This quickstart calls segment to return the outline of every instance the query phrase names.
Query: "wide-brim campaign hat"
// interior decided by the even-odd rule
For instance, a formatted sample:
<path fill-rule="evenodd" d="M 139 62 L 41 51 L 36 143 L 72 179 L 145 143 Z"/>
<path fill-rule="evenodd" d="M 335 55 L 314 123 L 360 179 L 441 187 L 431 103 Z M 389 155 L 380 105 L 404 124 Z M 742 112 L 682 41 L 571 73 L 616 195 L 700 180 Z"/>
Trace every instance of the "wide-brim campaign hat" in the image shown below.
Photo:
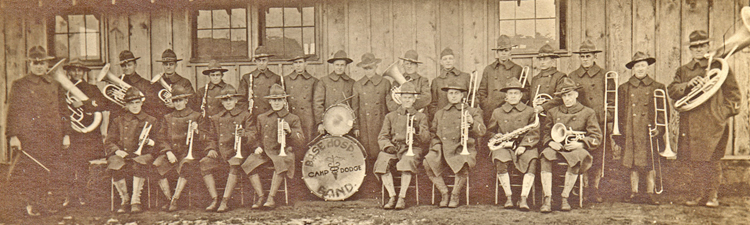
<path fill-rule="evenodd" d="M 77 58 L 76 58 L 72 60 L 71 61 L 68 65 L 63 66 L 63 69 L 66 70 L 81 69 L 85 71 L 90 71 L 91 69 L 87 67 Z"/>
<path fill-rule="evenodd" d="M 264 97 L 264 98 L 269 99 L 279 99 L 288 97 L 289 95 L 287 94 L 282 86 L 278 84 L 274 84 L 270 87 L 269 91 L 269 95 L 265 96 Z"/>
<path fill-rule="evenodd" d="M 128 62 L 135 61 L 141 58 L 142 57 L 135 57 L 133 53 L 132 52 L 128 50 L 123 50 L 119 55 L 119 60 L 120 60 L 118 64 L 120 64 L 120 65 Z"/>
<path fill-rule="evenodd" d="M 402 84 L 399 89 L 401 89 L 395 94 L 421 94 L 416 90 L 416 86 L 411 82 L 407 82 L 403 84 Z"/>
<path fill-rule="evenodd" d="M 522 85 L 519 80 L 515 79 L 511 79 L 508 85 L 508 86 L 505 87 L 499 90 L 502 92 L 507 92 L 508 90 L 515 89 L 521 90 L 522 92 L 526 92 L 527 90 L 526 88 L 522 87 Z"/>
<path fill-rule="evenodd" d="M 215 97 L 217 99 L 224 99 L 234 97 L 240 97 L 244 96 L 242 94 L 237 92 L 237 91 L 234 87 L 230 85 L 226 85 L 221 91 L 220 94 Z"/>
<path fill-rule="evenodd" d="M 696 30 L 692 32 L 691 32 L 689 36 L 689 41 L 688 45 L 691 46 L 699 45 L 703 44 L 708 43 L 711 41 L 707 32 L 703 30 Z"/>
<path fill-rule="evenodd" d="M 602 50 L 598 50 L 595 45 L 591 40 L 587 40 L 582 42 L 580 48 L 579 46 L 579 51 L 575 51 L 572 53 L 577 54 L 594 53 L 598 53 L 602 52 Z"/>
<path fill-rule="evenodd" d="M 448 80 L 447 85 L 441 88 L 442 91 L 447 91 L 452 89 L 454 90 L 458 90 L 464 92 L 468 91 L 468 86 L 466 82 L 461 79 L 455 78 L 451 78 L 453 79 Z"/>
<path fill-rule="evenodd" d="M 328 63 L 333 63 L 338 60 L 343 60 L 348 64 L 352 63 L 353 61 L 352 59 L 348 57 L 346 52 L 342 50 L 338 50 L 333 56 L 333 57 L 327 60 Z"/>
<path fill-rule="evenodd" d="M 47 52 L 44 47 L 40 46 L 33 46 L 29 51 L 27 60 L 32 61 L 47 61 L 56 58 L 48 55 L 47 56 Z"/>
<path fill-rule="evenodd" d="M 511 38 L 506 35 L 502 35 L 497 39 L 496 46 L 496 47 L 491 50 L 505 50 L 505 49 L 509 50 L 517 46 L 512 44 L 510 39 Z"/>
<path fill-rule="evenodd" d="M 548 44 L 546 44 L 540 48 L 538 54 L 538 58 L 548 57 L 555 58 L 559 58 L 560 56 L 555 53 L 553 48 Z"/>
<path fill-rule="evenodd" d="M 274 56 L 276 56 L 269 53 L 265 46 L 258 46 L 255 51 L 254 54 L 253 59 L 264 58 L 269 58 Z"/>
<path fill-rule="evenodd" d="M 208 75 L 213 72 L 216 71 L 225 72 L 229 70 L 227 69 L 223 69 L 220 64 L 217 60 L 210 60 L 207 66 L 208 67 L 207 69 L 202 71 L 202 72 L 204 75 Z"/>
<path fill-rule="evenodd" d="M 157 62 L 175 62 L 182 61 L 182 59 L 178 59 L 175 52 L 171 49 L 166 49 L 162 54 L 162 59 L 160 60 L 154 60 Z"/>
<path fill-rule="evenodd" d="M 414 50 L 408 50 L 404 55 L 404 57 L 399 57 L 399 59 L 407 61 L 414 63 L 420 64 L 423 62 L 418 61 L 418 53 Z"/>
<path fill-rule="evenodd" d="M 142 99 L 140 100 L 145 100 L 145 97 L 141 91 L 135 87 L 130 87 L 126 92 L 123 98 L 123 101 L 127 103 L 128 102 L 135 100 Z"/>
<path fill-rule="evenodd" d="M 553 95 L 559 96 L 572 91 L 576 91 L 582 87 L 579 85 L 574 81 L 568 77 L 563 77 L 559 85 L 557 87 L 556 91 Z"/>
<path fill-rule="evenodd" d="M 307 60 L 308 58 L 312 57 L 312 55 L 308 55 L 303 53 L 304 52 L 299 52 L 295 54 L 294 54 L 292 58 L 291 58 L 286 61 L 292 62 L 301 59 Z"/>
<path fill-rule="evenodd" d="M 193 95 L 193 93 L 188 89 L 182 86 L 178 85 L 177 85 L 172 89 L 171 93 L 172 95 L 169 99 L 173 100 L 187 98 Z"/>
<path fill-rule="evenodd" d="M 626 68 L 631 69 L 637 63 L 642 61 L 646 61 L 648 64 L 649 65 L 653 65 L 651 64 L 655 63 L 656 59 L 643 52 L 639 51 L 635 53 L 631 61 L 626 64 Z"/>
<path fill-rule="evenodd" d="M 383 60 L 375 57 L 372 53 L 364 53 L 361 58 L 361 62 L 358 63 L 357 66 L 362 68 L 369 67 L 370 67 L 379 63 Z"/>

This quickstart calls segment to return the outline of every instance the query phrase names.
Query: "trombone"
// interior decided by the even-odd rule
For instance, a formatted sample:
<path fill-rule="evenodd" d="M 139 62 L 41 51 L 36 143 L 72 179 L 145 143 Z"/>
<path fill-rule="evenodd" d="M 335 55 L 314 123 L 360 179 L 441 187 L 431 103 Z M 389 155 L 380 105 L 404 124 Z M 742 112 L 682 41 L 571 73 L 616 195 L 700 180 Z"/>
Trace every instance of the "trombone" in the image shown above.
<path fill-rule="evenodd" d="M 528 80 L 528 78 L 530 71 L 530 67 L 528 66 L 524 66 L 522 69 L 521 73 L 519 77 L 519 81 L 521 84 L 521 88 L 525 88 L 525 85 Z"/>
<path fill-rule="evenodd" d="M 669 139 L 669 124 L 667 108 L 667 97 L 666 92 L 662 89 L 655 89 L 654 92 L 654 100 L 655 116 L 654 120 L 655 130 L 659 127 L 664 127 L 665 131 L 663 135 L 663 139 L 665 143 L 665 147 L 664 151 L 659 153 L 663 157 L 670 159 L 676 159 L 676 153 L 672 150 L 671 145 Z M 659 122 L 660 115 L 663 119 L 663 122 Z M 661 104 L 658 103 L 661 102 Z"/>
<path fill-rule="evenodd" d="M 601 177 L 604 177 L 606 156 L 606 143 L 608 139 L 606 135 L 607 129 L 607 119 L 608 111 L 610 110 L 614 111 L 613 120 L 613 125 L 612 132 L 609 138 L 613 135 L 617 136 L 621 135 L 619 130 L 618 107 L 618 102 L 619 98 L 618 94 L 619 78 L 619 74 L 615 71 L 608 71 L 605 75 L 604 86 L 605 90 L 604 97 L 604 122 L 603 133 L 605 134 L 602 140 L 602 160 Z M 608 100 L 610 95 L 614 95 L 614 102 L 611 106 Z M 614 89 L 610 89 L 609 85 L 610 79 L 614 84 Z"/>

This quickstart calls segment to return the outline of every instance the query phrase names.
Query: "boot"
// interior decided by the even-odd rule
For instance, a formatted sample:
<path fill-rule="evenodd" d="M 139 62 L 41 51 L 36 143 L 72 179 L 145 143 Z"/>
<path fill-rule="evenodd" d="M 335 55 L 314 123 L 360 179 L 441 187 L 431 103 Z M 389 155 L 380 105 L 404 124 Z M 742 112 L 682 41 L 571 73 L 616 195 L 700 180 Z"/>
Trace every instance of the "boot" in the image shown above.
<path fill-rule="evenodd" d="M 133 177 L 133 194 L 131 197 L 131 213 L 139 213 L 142 211 L 141 208 L 141 193 L 145 180 L 145 178 L 137 177 Z"/>
<path fill-rule="evenodd" d="M 638 195 L 638 193 L 636 192 L 631 192 L 631 194 L 623 200 L 628 203 L 635 203 L 637 199 L 636 199 Z"/>
<path fill-rule="evenodd" d="M 385 209 L 393 209 L 395 205 L 396 201 L 396 200 L 395 196 L 390 196 L 388 202 L 382 207 Z"/>
<path fill-rule="evenodd" d="M 169 212 L 173 212 L 177 210 L 178 209 L 178 205 L 177 204 L 178 198 L 174 197 L 170 200 L 169 206 L 167 210 Z"/>
<path fill-rule="evenodd" d="M 449 196 L 450 196 L 448 192 L 446 191 L 445 193 L 441 193 L 441 200 L 439 204 L 439 208 L 443 208 L 448 207 L 448 203 L 450 198 Z"/>
<path fill-rule="evenodd" d="M 129 208 L 127 208 L 130 204 L 130 198 L 127 192 L 127 184 L 124 178 L 120 180 L 116 181 L 115 180 L 114 185 L 117 190 L 119 194 L 121 199 L 121 203 L 120 207 L 116 212 L 119 214 L 125 213 L 127 212 Z"/>
<path fill-rule="evenodd" d="M 719 207 L 718 194 L 716 190 L 711 190 L 709 191 L 708 200 L 705 205 L 708 207 L 712 207 L 713 208 Z"/>
<path fill-rule="evenodd" d="M 165 178 L 158 180 L 158 184 L 160 188 L 167 200 L 165 204 L 160 207 L 160 208 L 162 211 L 166 211 L 169 207 L 171 204 L 172 196 L 168 180 Z"/>
<path fill-rule="evenodd" d="M 228 205 L 227 207 L 228 200 L 229 202 L 229 197 L 224 197 L 221 202 L 219 208 L 218 206 L 217 212 L 225 212 L 229 210 Z"/>
<path fill-rule="evenodd" d="M 395 207 L 395 209 L 400 210 L 400 209 L 404 209 L 405 207 L 405 201 L 404 197 L 399 197 Z"/>
<path fill-rule="evenodd" d="M 187 181 L 187 179 L 183 177 L 179 177 L 176 186 L 175 192 L 171 199 L 168 211 L 174 211 L 178 209 L 177 203 L 182 191 L 183 191 L 186 185 Z"/>
<path fill-rule="evenodd" d="M 695 206 L 699 205 L 702 199 L 702 197 L 697 197 L 697 198 L 686 201 L 685 204 L 687 206 Z"/>
<path fill-rule="evenodd" d="M 265 200 L 265 198 L 264 193 L 262 189 L 262 185 L 258 174 L 256 173 L 249 176 L 250 183 L 254 190 L 257 197 L 256 201 L 254 203 L 251 207 L 253 209 L 257 209 L 261 207 Z"/>
<path fill-rule="evenodd" d="M 256 209 L 260 208 L 263 204 L 265 200 L 265 196 L 263 195 L 258 195 L 256 200 L 252 206 L 251 207 L 252 209 Z"/>
<path fill-rule="evenodd" d="M 205 207 L 205 211 L 210 212 L 215 211 L 217 209 L 219 202 L 218 197 L 213 197 L 212 203 L 206 208 Z"/>
<path fill-rule="evenodd" d="M 136 204 L 131 204 L 131 211 L 129 212 L 134 213 L 138 213 L 142 212 L 141 205 L 142 204 L 138 203 Z"/>
<path fill-rule="evenodd" d="M 275 208 L 275 205 L 274 196 L 271 196 L 269 195 L 267 200 L 263 206 L 269 208 Z"/>
<path fill-rule="evenodd" d="M 506 196 L 506 201 L 504 205 L 504 208 L 508 209 L 513 207 L 514 206 L 512 200 L 512 192 L 510 182 L 510 178 L 508 173 L 497 174 L 499 184 L 501 185 L 503 189 Z"/>
<path fill-rule="evenodd" d="M 540 212 L 544 213 L 548 213 L 551 212 L 551 196 L 544 196 L 543 203 L 543 204 L 540 209 Z"/>
<path fill-rule="evenodd" d="M 428 176 L 433 183 L 435 187 L 441 194 L 441 200 L 439 204 L 439 208 L 444 208 L 448 206 L 449 198 L 448 188 L 443 179 L 441 176 L 429 176 L 429 173 Z"/>
<path fill-rule="evenodd" d="M 451 194 L 449 204 L 448 203 L 448 208 L 454 208 L 458 207 L 460 199 L 459 198 L 460 194 Z"/>
<path fill-rule="evenodd" d="M 649 204 L 654 205 L 660 205 L 660 202 L 656 196 L 656 194 L 652 193 L 648 193 L 648 196 Z"/>
<path fill-rule="evenodd" d="M 504 206 L 505 209 L 509 209 L 514 207 L 514 205 L 512 201 L 512 196 L 506 196 L 506 201 L 504 205 Z"/>
<path fill-rule="evenodd" d="M 203 177 L 205 183 L 208 191 L 212 199 L 212 203 L 204 210 L 210 212 L 216 210 L 218 206 L 218 196 L 216 188 L 214 176 L 212 174 L 208 174 Z"/>
<path fill-rule="evenodd" d="M 563 197 L 561 201 L 561 211 L 570 211 L 571 209 L 571 207 L 569 203 L 568 204 L 568 199 L 567 197 Z"/>
<path fill-rule="evenodd" d="M 519 203 L 519 208 L 523 211 L 529 211 L 530 209 L 530 208 L 527 203 L 527 197 L 525 196 L 521 196 Z"/>
<path fill-rule="evenodd" d="M 460 200 L 459 198 L 462 188 L 466 185 L 468 174 L 463 174 L 459 172 L 455 177 L 455 180 L 450 200 L 448 206 L 450 208 L 454 208 L 458 207 Z"/>

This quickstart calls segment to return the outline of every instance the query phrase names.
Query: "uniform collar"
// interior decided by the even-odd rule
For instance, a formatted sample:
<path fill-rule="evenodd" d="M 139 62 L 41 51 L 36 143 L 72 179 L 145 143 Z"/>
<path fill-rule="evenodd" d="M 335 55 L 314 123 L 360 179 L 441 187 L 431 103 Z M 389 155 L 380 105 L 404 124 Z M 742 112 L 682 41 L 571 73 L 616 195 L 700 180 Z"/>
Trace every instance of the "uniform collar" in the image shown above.
<path fill-rule="evenodd" d="M 503 65 L 506 70 L 511 68 L 515 66 L 516 64 L 509 59 L 508 59 L 504 61 L 500 61 L 499 59 L 495 59 L 497 60 L 493 63 L 494 68 L 498 68 L 501 65 Z"/>
<path fill-rule="evenodd" d="M 179 74 L 175 72 L 171 75 L 164 74 L 163 78 L 169 83 L 175 83 L 179 81 L 184 78 L 179 75 Z"/>
<path fill-rule="evenodd" d="M 411 107 L 412 108 L 407 109 L 401 106 L 397 109 L 397 113 L 400 115 L 414 115 L 418 112 L 415 108 Z"/>
<path fill-rule="evenodd" d="M 634 74 L 628 81 L 632 86 L 637 87 L 642 83 L 647 86 L 651 85 L 653 83 L 653 79 L 649 76 L 648 75 L 641 79 L 637 78 Z"/>
<path fill-rule="evenodd" d="M 139 119 L 137 120 L 141 121 L 145 120 L 148 116 L 145 112 L 141 111 L 141 112 L 137 114 L 133 114 L 126 110 L 127 113 L 124 115 L 126 115 L 132 120 L 134 118 Z"/>
<path fill-rule="evenodd" d="M 343 79 L 345 81 L 349 81 L 352 79 L 345 73 L 340 75 L 335 73 L 336 72 L 331 72 L 328 76 L 328 78 L 334 81 L 338 81 L 339 79 Z"/>
<path fill-rule="evenodd" d="M 278 117 L 279 118 L 285 118 L 289 113 L 290 112 L 286 109 L 282 108 L 281 110 L 277 111 L 273 111 L 273 109 L 271 109 L 271 113 L 268 115 L 272 114 L 276 114 Z"/>
<path fill-rule="evenodd" d="M 214 84 L 209 81 L 209 85 L 208 89 L 213 89 L 213 88 L 218 86 L 221 89 L 225 88 L 227 84 L 222 80 L 219 84 Z"/>
<path fill-rule="evenodd" d="M 37 84 L 41 81 L 43 81 L 49 84 L 50 83 L 52 83 L 52 78 L 46 75 L 43 75 L 41 76 L 29 73 L 27 76 L 31 76 L 29 78 L 33 83 Z"/>
<path fill-rule="evenodd" d="M 560 110 L 562 113 L 569 114 L 574 114 L 579 112 L 584 109 L 584 106 L 578 102 L 576 102 L 573 106 L 569 107 L 564 106 L 566 105 L 562 105 L 560 106 Z"/>
<path fill-rule="evenodd" d="M 601 67 L 599 67 L 595 62 L 592 66 L 587 69 L 582 66 L 580 67 L 572 73 L 575 73 L 579 76 L 577 77 L 582 77 L 587 74 L 588 74 L 589 77 L 593 77 L 601 71 Z"/>
<path fill-rule="evenodd" d="M 471 107 L 467 104 L 463 103 L 450 104 L 450 103 L 443 107 L 445 111 L 449 111 L 450 109 L 455 107 L 457 110 L 461 110 L 461 105 L 463 104 L 465 109 Z"/>
<path fill-rule="evenodd" d="M 297 71 L 294 71 L 289 75 L 291 79 L 295 80 L 300 76 L 301 76 L 305 79 L 310 79 L 312 76 L 306 71 L 305 71 L 302 73 L 301 74 L 296 72 Z"/>
<path fill-rule="evenodd" d="M 697 60 L 695 59 L 691 60 L 691 62 L 687 64 L 687 67 L 691 69 L 692 70 L 694 70 L 698 68 L 699 65 L 701 69 L 702 68 L 706 68 L 708 64 L 708 60 L 704 58 L 703 59 Z"/>
<path fill-rule="evenodd" d="M 519 102 L 519 103 L 514 106 L 509 103 L 505 102 L 501 107 L 503 111 L 507 113 L 511 112 L 514 108 L 518 111 L 520 112 L 525 110 L 528 106 Z"/>
<path fill-rule="evenodd" d="M 260 76 L 260 75 L 264 75 L 265 77 L 270 78 L 270 77 L 275 74 L 267 68 L 268 69 L 262 70 L 262 71 L 256 68 L 251 74 L 252 74 L 252 76 L 256 78 Z"/>
<path fill-rule="evenodd" d="M 551 76 L 553 74 L 557 72 L 557 71 L 556 67 L 550 67 L 550 68 L 543 70 L 540 72 L 540 76 L 545 77 Z"/>
<path fill-rule="evenodd" d="M 238 103 L 232 110 L 226 110 L 225 108 L 221 114 L 222 115 L 231 114 L 229 115 L 233 116 L 233 117 L 238 115 L 244 111 L 241 106 L 240 108 Z"/>
<path fill-rule="evenodd" d="M 173 111 L 172 115 L 177 118 L 183 118 L 187 116 L 188 116 L 193 113 L 193 110 L 189 107 L 184 108 L 186 109 L 181 110 L 177 110 Z"/>
<path fill-rule="evenodd" d="M 454 76 L 458 76 L 460 73 L 460 71 L 454 67 L 453 67 L 449 69 L 442 68 L 442 66 L 441 65 L 440 77 L 442 78 L 446 78 L 448 74 L 452 74 Z"/>
<path fill-rule="evenodd" d="M 383 79 L 384 78 L 380 75 L 376 75 L 378 74 L 374 75 L 372 76 L 374 77 L 370 78 L 366 76 L 365 76 L 362 78 L 364 82 L 363 83 L 363 84 L 367 84 L 368 82 L 372 82 L 374 86 L 375 85 L 378 86 Z"/>

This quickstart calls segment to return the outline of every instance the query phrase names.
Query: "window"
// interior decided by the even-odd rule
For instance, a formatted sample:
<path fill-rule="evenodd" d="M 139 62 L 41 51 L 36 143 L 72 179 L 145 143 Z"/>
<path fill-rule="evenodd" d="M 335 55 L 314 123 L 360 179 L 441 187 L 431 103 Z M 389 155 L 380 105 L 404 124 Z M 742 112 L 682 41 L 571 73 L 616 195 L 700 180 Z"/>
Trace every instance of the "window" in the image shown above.
<path fill-rule="evenodd" d="M 266 46 L 273 55 L 276 55 L 271 59 L 288 59 L 300 52 L 310 55 L 314 55 L 311 59 L 316 61 L 318 57 L 316 49 L 317 40 L 316 19 L 316 9 L 312 3 L 301 1 L 278 1 L 259 7 L 260 42 L 261 45 Z"/>
<path fill-rule="evenodd" d="M 499 0 L 499 21 L 498 25 L 500 34 L 509 36 L 514 44 L 518 46 L 519 51 L 525 53 L 534 53 L 546 43 L 549 43 L 554 49 L 566 49 L 565 34 L 565 0 Z"/>
<path fill-rule="evenodd" d="M 102 21 L 100 15 L 87 13 L 74 13 L 65 15 L 57 15 L 49 22 L 55 23 L 48 28 L 53 29 L 50 33 L 52 42 L 49 48 L 55 57 L 72 59 L 77 58 L 85 62 L 102 62 L 102 44 L 101 33 Z"/>
<path fill-rule="evenodd" d="M 193 35 L 193 58 L 205 60 L 212 59 L 245 59 L 249 58 L 249 52 L 247 8 L 242 7 L 237 8 L 203 9 L 194 11 L 193 16 L 194 30 Z"/>

